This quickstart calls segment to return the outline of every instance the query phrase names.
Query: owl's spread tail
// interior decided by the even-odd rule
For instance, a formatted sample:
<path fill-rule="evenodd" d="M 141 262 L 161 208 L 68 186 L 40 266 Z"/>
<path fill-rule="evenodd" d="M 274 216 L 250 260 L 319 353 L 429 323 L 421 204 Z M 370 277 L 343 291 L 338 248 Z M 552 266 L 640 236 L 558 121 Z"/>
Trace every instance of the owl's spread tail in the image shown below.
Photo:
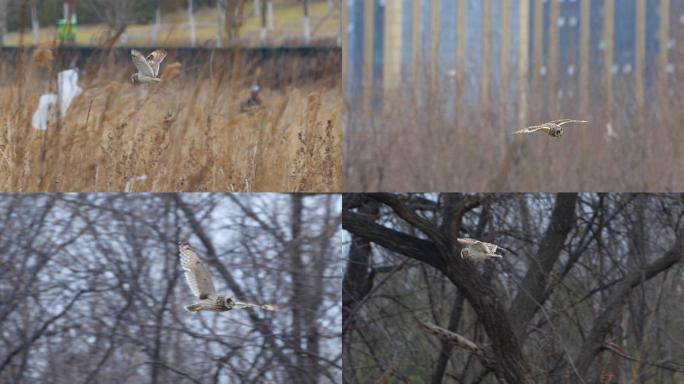
<path fill-rule="evenodd" d="M 190 312 L 194 312 L 195 313 L 200 311 L 201 309 L 201 305 L 197 303 L 195 304 L 193 304 L 185 306 L 185 309 Z"/>
<path fill-rule="evenodd" d="M 278 309 L 277 305 L 269 304 L 257 304 L 245 302 L 237 301 L 235 301 L 234 307 L 237 308 L 258 308 L 271 311 L 277 311 Z"/>

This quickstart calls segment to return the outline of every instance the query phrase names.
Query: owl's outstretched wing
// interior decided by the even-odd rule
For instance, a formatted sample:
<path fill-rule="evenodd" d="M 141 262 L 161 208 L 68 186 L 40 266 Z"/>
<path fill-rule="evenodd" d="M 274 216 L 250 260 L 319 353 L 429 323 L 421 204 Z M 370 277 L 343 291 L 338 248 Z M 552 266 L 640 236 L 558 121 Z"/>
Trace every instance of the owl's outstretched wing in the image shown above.
<path fill-rule="evenodd" d="M 560 126 L 571 123 L 588 123 L 588 121 L 579 120 L 567 119 L 560 119 L 562 120 L 558 120 L 551 122 Z"/>
<path fill-rule="evenodd" d="M 156 77 L 152 68 L 145 57 L 137 50 L 133 49 L 131 52 L 131 58 L 139 73 L 142 75 L 150 77 Z"/>
<path fill-rule="evenodd" d="M 208 269 L 202 262 L 197 254 L 191 246 L 186 241 L 181 241 L 179 244 L 179 253 L 181 261 L 181 265 L 184 270 L 187 283 L 194 295 L 200 299 L 204 299 L 216 292 L 213 283 L 211 276 Z"/>
<path fill-rule="evenodd" d="M 161 49 L 157 49 L 149 54 L 146 59 L 153 71 L 154 77 L 158 77 L 161 62 L 164 60 L 167 55 L 166 51 Z"/>
<path fill-rule="evenodd" d="M 471 238 L 457 238 L 457 242 L 463 246 L 466 247 L 470 246 L 479 241 Z"/>
<path fill-rule="evenodd" d="M 514 134 L 524 134 L 533 133 L 541 130 L 548 131 L 549 129 L 550 128 L 544 125 L 539 125 L 537 126 L 533 126 L 525 128 L 519 130 L 514 132 Z"/>

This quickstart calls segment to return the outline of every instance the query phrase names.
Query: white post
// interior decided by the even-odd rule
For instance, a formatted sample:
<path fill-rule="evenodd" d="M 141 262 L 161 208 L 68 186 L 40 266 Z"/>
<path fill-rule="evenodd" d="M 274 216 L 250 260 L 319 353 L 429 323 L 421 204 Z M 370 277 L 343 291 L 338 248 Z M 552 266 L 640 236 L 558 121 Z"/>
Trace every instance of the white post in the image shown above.
<path fill-rule="evenodd" d="M 310 41 L 310 29 L 309 8 L 309 0 L 303 0 L 304 14 L 303 22 L 304 36 L 304 40 L 307 45 Z"/>
<path fill-rule="evenodd" d="M 253 0 L 253 15 L 258 18 L 261 14 L 261 1 L 259 0 Z"/>
<path fill-rule="evenodd" d="M 273 5 L 272 0 L 264 0 L 267 1 L 267 27 L 269 31 L 273 31 L 274 29 L 274 24 Z"/>
<path fill-rule="evenodd" d="M 221 48 L 222 44 L 222 35 L 224 27 L 225 17 L 225 11 L 222 6 L 223 4 L 221 0 L 216 1 L 217 23 L 216 46 L 217 47 Z"/>
<path fill-rule="evenodd" d="M 266 9 L 268 4 L 265 2 L 259 5 L 263 8 L 260 11 L 260 42 L 265 43 L 267 39 L 267 13 Z"/>
<path fill-rule="evenodd" d="M 155 21 L 151 31 L 152 46 L 156 46 L 158 42 L 158 36 L 161 26 L 161 12 L 159 4 L 159 2 L 157 2 L 157 4 L 155 12 Z"/>
<path fill-rule="evenodd" d="M 35 2 L 32 2 L 31 7 L 31 14 L 32 32 L 33 42 L 34 46 L 39 44 L 40 32 L 39 34 L 40 29 L 38 16 L 37 11 L 37 6 Z"/>
<path fill-rule="evenodd" d="M 193 10 L 193 0 L 188 0 L 188 11 L 187 9 L 188 14 L 190 33 L 190 41 L 191 47 L 195 47 L 196 45 L 196 31 L 195 20 Z"/>

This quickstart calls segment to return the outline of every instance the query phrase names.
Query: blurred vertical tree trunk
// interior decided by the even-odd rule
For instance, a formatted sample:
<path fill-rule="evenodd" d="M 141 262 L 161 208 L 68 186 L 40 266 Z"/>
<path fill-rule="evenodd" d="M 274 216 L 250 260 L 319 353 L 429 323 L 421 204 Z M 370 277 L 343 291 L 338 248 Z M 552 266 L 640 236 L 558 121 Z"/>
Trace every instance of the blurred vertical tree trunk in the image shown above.
<path fill-rule="evenodd" d="M 300 369 L 305 367 L 302 350 L 302 322 L 301 301 L 304 297 L 303 264 L 301 257 L 301 237 L 303 198 L 301 194 L 292 195 L 291 218 L 290 271 L 291 269 L 292 289 L 291 303 L 292 313 L 292 321 L 291 346 L 295 353 L 296 359 L 296 364 Z"/>
<path fill-rule="evenodd" d="M 267 1 L 263 1 L 260 5 L 261 6 L 260 17 L 261 21 L 260 36 L 260 41 L 265 42 L 267 38 L 268 22 L 268 15 L 267 17 L 268 12 L 268 8 Z"/>
<path fill-rule="evenodd" d="M 155 19 L 154 24 L 151 31 L 151 35 L 152 45 L 156 46 L 158 42 L 158 36 L 161 26 L 161 15 L 160 0 L 156 0 L 155 3 Z"/>
<path fill-rule="evenodd" d="M 194 1 L 192 0 L 188 0 L 187 7 L 188 19 L 190 31 L 190 37 L 191 47 L 195 47 L 196 45 L 196 28 L 194 14 Z"/>
<path fill-rule="evenodd" d="M 305 43 L 309 44 L 311 35 L 310 32 L 310 27 L 309 6 L 309 0 L 303 0 L 303 6 L 304 16 L 303 20 L 304 38 Z"/>
<path fill-rule="evenodd" d="M 228 39 L 230 43 L 236 43 L 239 38 L 239 30 L 241 26 L 242 22 L 242 18 L 244 7 L 244 0 L 228 0 L 225 10 L 225 19 L 226 23 L 225 26 Z"/>
<path fill-rule="evenodd" d="M 7 6 L 8 0 L 0 0 L 0 46 L 4 46 L 5 44 L 5 36 L 7 32 Z"/>
<path fill-rule="evenodd" d="M 265 0 L 267 4 L 267 22 L 268 30 L 272 31 L 273 29 L 274 31 L 274 24 L 273 5 L 272 0 Z"/>
<path fill-rule="evenodd" d="M 253 16 L 258 18 L 261 16 L 262 12 L 261 5 L 261 1 L 259 0 L 253 0 Z"/>
<path fill-rule="evenodd" d="M 217 48 L 222 46 L 222 36 L 225 26 L 225 6 L 223 2 L 219 0 L 216 3 L 217 23 L 216 44 Z"/>
<path fill-rule="evenodd" d="M 31 20 L 32 32 L 33 44 L 38 46 L 40 35 L 40 29 L 37 6 L 38 0 L 32 0 L 30 3 L 30 8 Z"/>

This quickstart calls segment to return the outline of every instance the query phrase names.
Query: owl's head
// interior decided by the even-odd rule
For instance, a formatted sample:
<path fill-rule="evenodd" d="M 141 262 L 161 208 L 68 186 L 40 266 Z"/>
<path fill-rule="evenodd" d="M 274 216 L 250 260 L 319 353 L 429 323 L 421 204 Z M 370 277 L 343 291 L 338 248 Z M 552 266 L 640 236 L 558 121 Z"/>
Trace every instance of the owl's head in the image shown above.
<path fill-rule="evenodd" d="M 235 303 L 234 299 L 231 297 L 225 297 L 224 300 L 224 304 L 228 310 L 232 309 L 234 307 Z"/>
<path fill-rule="evenodd" d="M 552 137 L 560 137 L 562 136 L 564 132 L 563 128 L 559 126 L 555 126 L 554 128 L 553 126 L 550 132 Z"/>

